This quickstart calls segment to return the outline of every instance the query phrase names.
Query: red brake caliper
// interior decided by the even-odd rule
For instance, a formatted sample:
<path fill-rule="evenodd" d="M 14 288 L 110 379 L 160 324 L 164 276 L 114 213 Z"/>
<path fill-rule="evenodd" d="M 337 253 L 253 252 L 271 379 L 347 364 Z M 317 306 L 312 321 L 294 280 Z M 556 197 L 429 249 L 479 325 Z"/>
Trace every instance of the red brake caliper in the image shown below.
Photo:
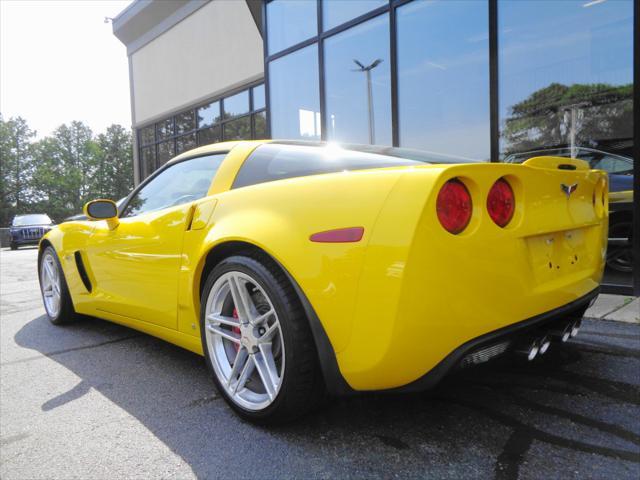
<path fill-rule="evenodd" d="M 239 335 L 241 334 L 241 331 L 239 327 L 234 326 L 233 328 L 232 326 L 232 332 L 233 332 Z M 236 308 L 234 307 L 232 314 L 233 318 L 238 319 L 238 313 Z M 233 343 L 233 346 L 237 353 L 238 349 L 239 351 L 239 346 L 237 343 Z"/>

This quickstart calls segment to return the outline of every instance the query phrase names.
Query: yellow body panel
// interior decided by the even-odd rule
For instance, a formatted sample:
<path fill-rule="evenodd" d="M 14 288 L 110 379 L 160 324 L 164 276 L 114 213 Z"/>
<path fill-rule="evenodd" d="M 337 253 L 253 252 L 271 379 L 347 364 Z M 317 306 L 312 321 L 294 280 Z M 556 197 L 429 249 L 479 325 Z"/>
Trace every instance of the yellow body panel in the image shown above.
<path fill-rule="evenodd" d="M 562 306 L 583 296 L 598 287 L 603 271 L 607 237 L 606 174 L 585 168 L 584 162 L 574 161 L 575 170 L 557 170 L 559 162 L 568 163 L 566 158 L 531 159 L 523 165 L 497 164 L 425 165 L 344 172 L 281 180 L 231 190 L 231 185 L 244 160 L 261 142 L 236 142 L 199 148 L 177 158 L 230 150 L 212 182 L 208 196 L 196 202 L 120 220 L 120 225 L 111 231 L 104 220 L 64 223 L 46 235 L 43 241 L 52 244 L 59 255 L 76 310 L 135 328 L 202 354 L 199 329 L 200 287 L 207 254 L 226 242 L 246 242 L 264 250 L 282 265 L 306 295 L 332 345 L 342 377 L 356 390 L 386 389 L 406 385 L 428 372 L 458 346 L 478 336 Z M 444 183 L 454 177 L 465 182 L 475 204 L 471 221 L 465 232 L 455 236 L 443 230 L 434 211 L 437 193 Z M 484 205 L 489 188 L 501 176 L 508 179 L 516 195 L 516 212 L 510 224 L 503 229 L 491 222 Z M 364 227 L 364 237 L 357 243 L 310 243 L 312 233 L 347 227 Z M 89 293 L 81 281 L 73 255 L 79 250 L 94 289 Z M 578 184 L 570 199 L 561 192 L 560 183 Z"/>

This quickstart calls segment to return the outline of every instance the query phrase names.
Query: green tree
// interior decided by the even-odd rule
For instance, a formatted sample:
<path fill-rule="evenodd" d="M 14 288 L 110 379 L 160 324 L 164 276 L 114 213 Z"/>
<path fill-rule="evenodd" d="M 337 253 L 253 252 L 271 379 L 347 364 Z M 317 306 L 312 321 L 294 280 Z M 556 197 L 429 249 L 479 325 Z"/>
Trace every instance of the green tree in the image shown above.
<path fill-rule="evenodd" d="M 35 133 L 28 126 L 26 121 L 20 117 L 11 118 L 5 121 L 0 113 L 0 226 L 6 226 L 15 214 L 26 212 L 31 204 L 33 193 L 31 183 L 34 166 L 31 143 Z"/>
<path fill-rule="evenodd" d="M 93 180 L 93 192 L 98 196 L 115 200 L 125 197 L 133 188 L 132 134 L 120 125 L 113 124 L 107 128 L 106 132 L 97 136 L 98 153 L 97 160 L 97 168 Z"/>
<path fill-rule="evenodd" d="M 633 88 L 632 84 L 617 86 L 606 84 L 575 84 L 570 86 L 554 83 L 534 92 L 527 98 L 511 107 L 511 113 L 505 122 L 503 133 L 506 153 L 526 151 L 546 146 L 557 146 L 569 144 L 570 116 L 571 107 L 579 112 L 576 128 L 576 145 L 597 146 L 599 141 L 610 139 L 623 139 L 632 137 L 633 101 L 632 103 Z"/>
<path fill-rule="evenodd" d="M 39 203 L 47 206 L 47 212 L 58 221 L 70 214 L 79 212 L 86 201 L 96 196 L 93 190 L 95 184 L 93 180 L 97 169 L 99 153 L 99 146 L 93 139 L 91 128 L 81 122 L 75 121 L 68 125 L 63 125 L 57 128 L 52 135 L 36 143 L 35 148 L 37 161 L 34 176 L 34 186 L 39 195 Z"/>

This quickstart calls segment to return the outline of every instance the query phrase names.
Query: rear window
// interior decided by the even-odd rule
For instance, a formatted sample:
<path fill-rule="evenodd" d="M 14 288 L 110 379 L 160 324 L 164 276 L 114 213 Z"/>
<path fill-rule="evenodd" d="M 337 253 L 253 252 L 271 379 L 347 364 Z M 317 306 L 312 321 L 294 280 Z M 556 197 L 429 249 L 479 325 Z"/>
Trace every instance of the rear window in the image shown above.
<path fill-rule="evenodd" d="M 232 188 L 238 188 L 283 179 L 346 171 L 402 166 L 422 165 L 432 163 L 468 163 L 463 159 L 448 159 L 398 148 L 384 147 L 329 145 L 324 144 L 306 145 L 270 143 L 259 146 L 245 161 L 237 175 Z"/>

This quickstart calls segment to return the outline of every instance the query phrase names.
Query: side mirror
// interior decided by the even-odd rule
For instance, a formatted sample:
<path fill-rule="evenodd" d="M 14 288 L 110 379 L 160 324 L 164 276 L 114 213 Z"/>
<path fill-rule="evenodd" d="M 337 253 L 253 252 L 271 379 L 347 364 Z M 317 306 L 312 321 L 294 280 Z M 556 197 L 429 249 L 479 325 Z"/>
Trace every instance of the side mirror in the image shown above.
<path fill-rule="evenodd" d="M 84 214 L 90 219 L 95 220 L 107 220 L 108 227 L 112 230 L 114 229 L 120 224 L 117 217 L 118 213 L 117 205 L 111 200 L 105 199 L 97 199 L 86 203 L 83 209 Z"/>

